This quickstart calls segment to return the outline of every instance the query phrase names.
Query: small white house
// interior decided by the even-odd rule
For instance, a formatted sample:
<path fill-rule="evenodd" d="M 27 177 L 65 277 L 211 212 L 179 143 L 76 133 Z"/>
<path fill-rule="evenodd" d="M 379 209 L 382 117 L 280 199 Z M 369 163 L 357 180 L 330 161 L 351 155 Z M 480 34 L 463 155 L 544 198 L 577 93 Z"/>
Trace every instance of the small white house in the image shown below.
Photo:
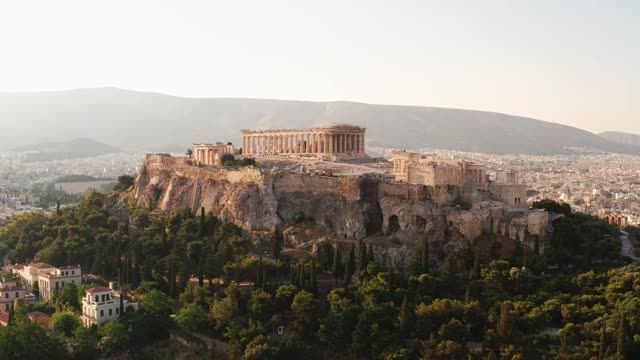
<path fill-rule="evenodd" d="M 114 322 L 120 317 L 120 295 L 115 295 L 111 289 L 103 286 L 99 286 L 85 290 L 85 296 L 82 301 L 83 308 L 82 321 L 84 326 L 89 327 L 95 324 L 99 326 L 107 321 Z M 125 310 L 130 306 L 137 310 L 138 304 L 123 300 L 123 306 Z"/>

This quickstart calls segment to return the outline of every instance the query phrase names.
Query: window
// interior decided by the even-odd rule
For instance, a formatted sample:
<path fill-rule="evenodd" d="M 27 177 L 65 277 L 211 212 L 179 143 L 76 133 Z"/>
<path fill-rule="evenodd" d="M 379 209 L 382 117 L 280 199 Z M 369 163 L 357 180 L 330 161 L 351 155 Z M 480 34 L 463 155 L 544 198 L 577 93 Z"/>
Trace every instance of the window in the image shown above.
<path fill-rule="evenodd" d="M 19 292 L 14 293 L 17 295 L 15 295 L 17 299 L 18 297 L 19 299 Z"/>
<path fill-rule="evenodd" d="M 104 317 L 104 310 L 100 310 L 100 317 Z"/>
<path fill-rule="evenodd" d="M 5 294 L 5 298 L 9 299 L 7 298 L 9 298 L 9 294 L 7 291 Z"/>
<path fill-rule="evenodd" d="M 112 309 L 109 309 L 109 316 L 113 315 L 112 314 Z"/>
<path fill-rule="evenodd" d="M 61 282 L 61 287 L 64 287 L 64 281 Z"/>
<path fill-rule="evenodd" d="M 75 271 L 73 269 L 71 273 L 73 274 L 71 275 L 75 275 Z"/>
<path fill-rule="evenodd" d="M 10 310 L 10 305 L 9 304 L 5 304 L 5 310 L 8 311 Z"/>
<path fill-rule="evenodd" d="M 105 301 L 105 297 L 104 293 L 101 297 L 103 303 Z"/>
<path fill-rule="evenodd" d="M 116 315 L 120 314 L 119 313 L 119 308 L 114 309 L 116 310 Z"/>
<path fill-rule="evenodd" d="M 95 295 L 95 302 L 99 302 L 99 295 Z"/>

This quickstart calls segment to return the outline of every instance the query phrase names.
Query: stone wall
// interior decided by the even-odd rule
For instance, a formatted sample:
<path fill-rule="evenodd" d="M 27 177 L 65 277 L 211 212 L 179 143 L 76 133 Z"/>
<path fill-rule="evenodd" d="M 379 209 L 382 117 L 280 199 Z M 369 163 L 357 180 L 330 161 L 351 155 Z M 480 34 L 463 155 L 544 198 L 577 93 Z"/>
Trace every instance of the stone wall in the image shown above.
<path fill-rule="evenodd" d="M 489 193 L 492 199 L 497 200 L 503 202 L 508 205 L 516 207 L 525 208 L 527 207 L 527 185 L 523 184 L 509 184 L 491 183 L 489 186 Z"/>
<path fill-rule="evenodd" d="M 271 232 L 277 226 L 284 228 L 291 224 L 295 214 L 302 211 L 309 222 L 298 226 L 306 227 L 309 240 L 327 238 L 348 241 L 363 239 L 379 239 L 378 246 L 393 258 L 397 253 L 408 254 L 427 238 L 437 254 L 444 246 L 448 251 L 464 249 L 483 234 L 494 234 L 522 241 L 532 248 L 536 238 L 540 241 L 541 250 L 547 232 L 548 214 L 543 211 L 511 210 L 507 207 L 466 210 L 450 207 L 462 196 L 460 187 L 452 185 L 434 187 L 416 184 L 391 182 L 372 177 L 336 177 L 294 173 L 283 171 L 265 171 L 250 167 L 239 169 L 203 168 L 194 166 L 185 158 L 153 156 L 142 166 L 133 190 L 121 197 L 108 201 L 113 211 L 125 210 L 131 204 L 149 209 L 156 213 L 169 213 L 185 206 L 197 212 L 202 206 L 224 221 L 234 222 L 250 234 L 257 236 Z"/>

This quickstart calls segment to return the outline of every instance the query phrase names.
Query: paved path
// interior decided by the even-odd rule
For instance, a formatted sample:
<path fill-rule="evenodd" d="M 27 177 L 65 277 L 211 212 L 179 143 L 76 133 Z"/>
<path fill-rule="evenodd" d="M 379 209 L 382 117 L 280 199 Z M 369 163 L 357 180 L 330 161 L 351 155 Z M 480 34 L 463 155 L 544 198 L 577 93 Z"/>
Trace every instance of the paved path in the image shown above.
<path fill-rule="evenodd" d="M 640 262 L 640 258 L 634 257 L 631 252 L 633 248 L 630 239 L 629 241 L 628 233 L 625 231 L 621 230 L 620 233 L 620 238 L 622 245 L 621 251 L 621 255 L 630 257 L 632 259 L 637 262 Z"/>

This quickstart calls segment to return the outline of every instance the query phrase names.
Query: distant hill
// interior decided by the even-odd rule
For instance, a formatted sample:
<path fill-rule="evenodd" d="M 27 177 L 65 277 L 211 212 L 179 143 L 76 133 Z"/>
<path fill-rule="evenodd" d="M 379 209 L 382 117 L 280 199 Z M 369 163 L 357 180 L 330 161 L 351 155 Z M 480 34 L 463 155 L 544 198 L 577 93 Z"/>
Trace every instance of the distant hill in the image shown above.
<path fill-rule="evenodd" d="M 612 131 L 609 131 L 598 134 L 598 135 L 608 140 L 619 143 L 629 145 L 640 146 L 640 135 L 629 133 L 620 132 Z"/>
<path fill-rule="evenodd" d="M 56 142 L 47 142 L 30 145 L 15 147 L 10 150 L 27 153 L 27 161 L 42 161 L 59 160 L 88 157 L 92 157 L 111 153 L 118 152 L 118 148 L 86 138 L 79 138 L 68 141 Z"/>
<path fill-rule="evenodd" d="M 240 141 L 239 129 L 248 128 L 312 127 L 337 122 L 351 123 L 367 127 L 368 145 L 392 148 L 414 148 L 429 147 L 490 153 L 514 153 L 547 154 L 570 152 L 569 148 L 586 148 L 612 152 L 640 154 L 640 147 L 614 142 L 589 132 L 572 127 L 528 118 L 489 112 L 428 107 L 381 105 L 347 102 L 315 102 L 259 99 L 201 98 L 183 98 L 160 94 L 130 91 L 113 88 L 97 88 L 52 92 L 0 94 L 0 129 L 16 143 L 58 140 L 88 137 L 124 148 L 132 148 L 144 151 L 159 151 L 168 144 L 181 144 L 185 150 L 193 142 L 231 141 L 238 145 Z"/>

